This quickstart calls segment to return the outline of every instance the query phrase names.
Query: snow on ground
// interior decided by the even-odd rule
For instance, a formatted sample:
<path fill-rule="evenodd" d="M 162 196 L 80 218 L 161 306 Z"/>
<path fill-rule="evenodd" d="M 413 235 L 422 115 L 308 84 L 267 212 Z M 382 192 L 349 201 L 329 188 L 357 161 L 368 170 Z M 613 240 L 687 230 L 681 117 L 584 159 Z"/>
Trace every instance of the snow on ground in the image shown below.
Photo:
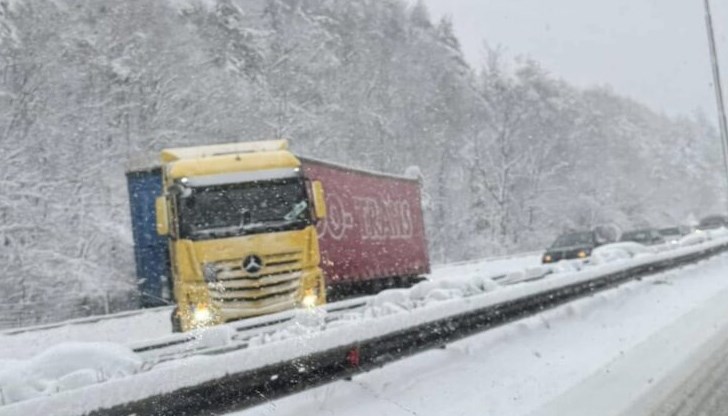
<path fill-rule="evenodd" d="M 143 365 L 142 359 L 129 349 L 118 344 L 108 343 L 67 343 L 53 347 L 29 360 L 0 360 L 0 405 L 63 392 L 102 382 L 115 378 L 128 376 L 139 372 Z"/>
<path fill-rule="evenodd" d="M 724 289 L 688 313 L 648 337 L 633 348 L 627 350 L 566 392 L 536 411 L 532 416 L 582 416 L 585 409 L 589 409 L 589 416 L 609 416 L 656 415 L 656 410 L 671 402 L 682 394 L 684 399 L 700 401 L 704 398 L 692 397 L 696 390 L 712 391 L 722 383 L 710 383 L 711 374 L 700 374 L 700 369 L 715 369 L 725 362 L 725 350 L 728 339 L 728 290 Z M 725 410 L 700 413 L 697 409 L 686 409 L 679 405 L 682 415 L 713 415 L 724 414 Z M 709 358 L 719 352 L 716 362 L 709 363 Z M 674 408 L 664 414 L 675 415 Z M 713 392 L 717 397 L 723 394 Z"/>
<path fill-rule="evenodd" d="M 0 414 L 44 414 L 50 412 L 56 415 L 72 415 L 172 391 L 222 377 L 228 374 L 244 371 L 353 342 L 359 339 L 371 339 L 388 333 L 448 316 L 452 316 L 472 309 L 489 306 L 543 291 L 592 279 L 597 276 L 622 270 L 659 259 L 704 249 L 710 246 L 724 244 L 724 240 L 710 242 L 698 247 L 679 248 L 669 253 L 660 253 L 616 262 L 575 272 L 549 275 L 548 279 L 539 280 L 531 284 L 507 286 L 491 292 L 486 284 L 474 285 L 472 280 L 464 279 L 459 282 L 465 284 L 463 293 L 474 288 L 480 291 L 468 297 L 448 296 L 432 298 L 423 303 L 415 301 L 420 307 L 416 314 L 405 308 L 389 307 L 385 309 L 379 309 L 377 314 L 363 313 L 359 320 L 353 319 L 347 322 L 338 322 L 324 331 L 315 325 L 305 328 L 300 321 L 292 321 L 291 328 L 281 332 L 281 336 L 255 343 L 246 349 L 236 350 L 217 356 L 196 356 L 162 363 L 132 377 L 117 379 L 89 386 L 81 390 L 63 392 L 40 399 L 22 401 L 0 408 Z M 380 308 L 388 302 L 398 306 L 397 299 L 390 298 L 387 302 L 369 305 L 371 309 Z M 425 283 L 438 285 L 433 290 L 442 289 L 441 285 L 455 284 L 446 280 Z M 483 283 L 491 279 L 484 277 L 479 280 Z M 412 300 L 416 287 L 407 299 Z"/>
<path fill-rule="evenodd" d="M 559 274 L 557 268 L 545 279 L 528 284 L 500 287 L 490 278 L 492 270 L 472 272 L 476 266 L 460 265 L 473 274 L 457 273 L 451 268 L 449 277 L 425 282 L 411 289 L 385 292 L 369 300 L 366 309 L 354 313 L 347 319 L 326 324 L 323 316 L 311 316 L 308 323 L 295 318 L 288 327 L 268 337 L 250 341 L 249 347 L 217 356 L 196 356 L 162 363 L 134 376 L 88 386 L 81 391 L 65 391 L 41 400 L 28 400 L 0 408 L 0 415 L 3 411 L 24 413 L 31 410 L 41 413 L 52 410 L 55 415 L 72 414 L 110 406 L 147 397 L 152 394 L 160 394 L 225 376 L 231 372 L 240 372 L 353 342 L 358 339 L 371 339 L 392 332 L 477 308 L 481 308 L 559 287 L 589 280 L 598 276 L 724 243 L 724 239 L 708 242 L 698 247 L 682 247 L 671 251 L 615 260 L 611 263 L 597 266 L 566 268 Z M 206 331 L 217 333 L 225 326 Z M 204 341 L 206 332 L 202 331 L 200 340 Z M 223 336 L 229 338 L 231 331 L 227 331 Z"/>
<path fill-rule="evenodd" d="M 549 273 L 556 267 L 563 267 L 567 265 L 568 261 L 561 262 L 555 265 L 545 266 L 541 264 L 542 252 L 536 252 L 504 257 L 487 259 L 476 261 L 470 261 L 434 266 L 429 279 L 436 282 L 446 280 L 461 279 L 467 276 L 474 276 L 491 279 L 502 284 L 511 284 L 528 281 L 540 278 Z M 575 269 L 569 266 L 570 271 Z"/>
<path fill-rule="evenodd" d="M 160 308 L 151 310 L 128 312 L 117 314 L 112 320 L 105 316 L 101 316 L 94 318 L 86 318 L 57 324 L 11 330 L 0 332 L 0 360 L 16 359 L 27 359 L 53 346 L 68 342 L 108 342 L 128 344 L 137 341 L 161 337 L 172 332 L 170 318 L 171 308 Z"/>
<path fill-rule="evenodd" d="M 621 286 L 520 321 L 448 345 L 446 349 L 429 351 L 355 377 L 350 381 L 336 382 L 234 414 L 234 416 L 324 414 L 348 416 L 377 414 L 386 415 L 483 415 L 514 416 L 529 414 L 599 371 L 605 364 L 617 359 L 715 296 L 728 297 L 728 254 Z M 724 302 L 723 318 L 728 320 L 728 303 Z M 589 409 L 582 409 L 580 414 L 590 414 Z"/>
<path fill-rule="evenodd" d="M 103 377 L 108 366 L 114 366 L 119 359 L 113 355 L 89 352 L 91 357 L 106 357 L 108 362 L 90 360 L 85 367 L 75 360 L 74 351 L 93 351 L 98 348 L 96 342 L 107 342 L 130 345 L 170 335 L 169 307 L 157 310 L 141 311 L 118 314 L 111 319 L 107 317 L 86 318 L 57 324 L 23 328 L 0 332 L 0 369 L 4 370 L 0 375 L 0 392 L 4 392 L 1 402 L 6 404 L 57 393 L 74 388 L 102 382 L 115 377 Z M 470 294 L 486 292 L 499 287 L 486 276 L 502 275 L 506 271 L 538 263 L 540 257 L 530 254 L 505 258 L 487 259 L 435 267 L 430 281 L 423 282 L 417 292 L 422 295 L 421 303 L 445 300 L 458 296 L 463 297 L 465 288 L 472 289 Z M 299 313 L 291 326 L 275 333 L 272 337 L 249 341 L 254 345 L 295 337 L 310 336 L 311 326 L 323 321 L 324 315 Z M 234 333 L 227 325 L 202 331 L 194 335 L 195 339 L 188 347 L 223 346 L 229 344 Z M 367 309 L 367 318 L 402 311 L 401 307 L 392 308 L 404 291 L 390 290 L 372 298 Z M 66 372 L 47 374 L 40 371 L 38 362 L 47 363 L 48 357 L 54 357 L 69 361 L 69 366 L 64 366 Z M 117 374 L 121 377 L 138 371 L 134 370 Z M 128 351 L 124 346 L 117 345 L 121 350 Z"/>
<path fill-rule="evenodd" d="M 27 359 L 53 346 L 66 342 L 112 342 L 133 345 L 141 341 L 157 339 L 171 334 L 170 312 L 172 308 L 163 308 L 154 310 L 119 313 L 113 320 L 103 316 L 69 321 L 64 323 L 45 325 L 37 327 L 21 328 L 0 332 L 0 359 Z M 538 264 L 541 259 L 538 255 L 528 254 L 478 260 L 434 267 L 430 279 L 438 281 L 465 276 L 480 275 L 494 276 L 533 265 Z"/>
<path fill-rule="evenodd" d="M 628 259 L 633 257 L 657 252 L 658 250 L 652 247 L 648 247 L 638 243 L 632 242 L 617 242 L 619 243 L 608 244 L 595 248 L 591 254 L 590 263 L 593 264 L 602 264 L 624 259 Z"/>
<path fill-rule="evenodd" d="M 433 280 L 445 279 L 462 274 L 479 275 L 490 277 L 496 277 L 504 275 L 514 271 L 521 270 L 540 265 L 542 252 L 536 253 L 527 253 L 516 255 L 497 258 L 493 258 L 440 265 L 435 265 L 429 278 Z"/>

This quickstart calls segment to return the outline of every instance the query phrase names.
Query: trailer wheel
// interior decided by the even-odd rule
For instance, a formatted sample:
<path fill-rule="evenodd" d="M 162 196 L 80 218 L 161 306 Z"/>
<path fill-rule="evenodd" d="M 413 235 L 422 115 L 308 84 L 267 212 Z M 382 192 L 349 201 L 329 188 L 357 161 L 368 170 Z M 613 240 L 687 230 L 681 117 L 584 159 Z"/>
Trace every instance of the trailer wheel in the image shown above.
<path fill-rule="evenodd" d="M 178 313 L 178 308 L 175 307 L 172 312 L 171 314 L 171 318 L 172 328 L 173 333 L 178 333 L 182 332 L 181 322 Z"/>

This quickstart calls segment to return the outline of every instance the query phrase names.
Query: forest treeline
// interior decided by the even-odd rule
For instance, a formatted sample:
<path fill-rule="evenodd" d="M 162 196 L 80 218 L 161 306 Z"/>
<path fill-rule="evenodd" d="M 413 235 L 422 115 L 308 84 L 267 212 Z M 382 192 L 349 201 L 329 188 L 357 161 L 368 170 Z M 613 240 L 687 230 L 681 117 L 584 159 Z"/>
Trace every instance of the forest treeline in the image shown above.
<path fill-rule="evenodd" d="M 507 59 L 497 50 L 484 50 L 482 64 L 474 67 L 466 62 L 449 19 L 432 21 L 422 0 L 412 5 L 402 0 L 126 0 L 120 3 L 97 0 L 0 0 L 0 316 L 0 326 L 12 326 L 133 307 L 136 284 L 125 174 L 129 161 L 141 155 L 154 155 L 164 147 L 286 137 L 300 154 L 397 174 L 416 164 L 423 175 L 427 229 L 433 262 L 445 262 L 542 248 L 562 230 L 586 228 L 609 221 L 624 228 L 678 224 L 722 207 L 720 145 L 713 127 L 700 113 L 672 118 L 603 87 L 579 89 L 551 74 L 530 59 Z"/>

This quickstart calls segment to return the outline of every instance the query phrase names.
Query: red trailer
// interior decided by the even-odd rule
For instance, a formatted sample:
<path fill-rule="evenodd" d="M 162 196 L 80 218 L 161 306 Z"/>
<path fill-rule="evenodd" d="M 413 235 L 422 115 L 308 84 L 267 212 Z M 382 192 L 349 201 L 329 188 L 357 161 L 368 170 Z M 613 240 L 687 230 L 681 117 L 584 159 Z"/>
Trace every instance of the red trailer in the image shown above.
<path fill-rule="evenodd" d="M 300 158 L 306 178 L 321 181 L 325 192 L 328 214 L 327 218 L 318 224 L 319 243 L 322 257 L 321 266 L 324 272 L 328 288 L 327 295 L 331 300 L 355 294 L 376 292 L 385 287 L 408 286 L 430 271 L 426 237 L 421 206 L 420 180 L 365 171 L 307 158 Z"/>

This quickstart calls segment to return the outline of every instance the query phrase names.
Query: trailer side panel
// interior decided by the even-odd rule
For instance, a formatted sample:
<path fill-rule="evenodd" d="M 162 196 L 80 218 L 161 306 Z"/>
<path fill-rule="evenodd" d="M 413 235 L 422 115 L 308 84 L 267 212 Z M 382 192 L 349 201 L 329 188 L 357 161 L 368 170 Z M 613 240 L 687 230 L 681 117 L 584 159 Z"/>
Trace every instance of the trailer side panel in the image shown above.
<path fill-rule="evenodd" d="M 323 269 L 329 286 L 375 281 L 389 278 L 418 276 L 429 273 L 429 262 L 421 202 L 420 183 L 415 180 L 357 170 L 324 162 L 302 158 L 304 172 L 309 179 L 322 181 L 328 209 L 328 217 L 317 226 L 318 230 Z"/>

